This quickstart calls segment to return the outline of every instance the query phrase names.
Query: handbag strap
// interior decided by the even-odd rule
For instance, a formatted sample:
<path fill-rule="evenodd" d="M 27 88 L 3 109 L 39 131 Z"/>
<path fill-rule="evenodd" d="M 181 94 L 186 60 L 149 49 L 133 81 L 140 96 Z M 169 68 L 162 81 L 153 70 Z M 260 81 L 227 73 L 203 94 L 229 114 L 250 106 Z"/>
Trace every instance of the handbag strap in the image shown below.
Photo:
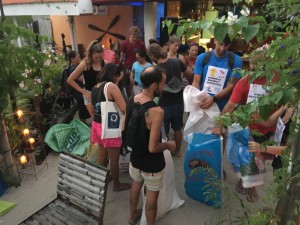
<path fill-rule="evenodd" d="M 104 91 L 103 92 L 106 99 L 106 103 L 107 102 L 109 101 L 107 95 L 108 87 L 111 82 L 107 82 L 104 87 Z"/>

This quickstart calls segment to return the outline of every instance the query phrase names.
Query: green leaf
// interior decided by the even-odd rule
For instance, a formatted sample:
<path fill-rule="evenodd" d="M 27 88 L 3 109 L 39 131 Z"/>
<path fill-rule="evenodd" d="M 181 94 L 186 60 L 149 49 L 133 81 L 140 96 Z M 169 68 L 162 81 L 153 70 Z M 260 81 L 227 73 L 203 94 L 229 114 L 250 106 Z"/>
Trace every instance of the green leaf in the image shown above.
<path fill-rule="evenodd" d="M 216 18 L 214 21 L 214 22 L 222 24 L 222 22 L 223 24 L 225 20 L 225 16 L 220 17 L 222 18 Z"/>
<path fill-rule="evenodd" d="M 247 27 L 243 27 L 242 29 L 242 33 L 246 42 L 248 43 L 258 32 L 259 30 L 259 24 L 255 24 L 257 25 L 248 25 Z"/>
<path fill-rule="evenodd" d="M 173 22 L 172 25 L 171 23 L 168 27 L 168 34 L 170 35 L 173 30 L 174 26 Z"/>
<path fill-rule="evenodd" d="M 198 27 L 199 29 L 199 21 L 195 22 L 191 22 L 190 24 L 191 26 L 195 31 Z"/>
<path fill-rule="evenodd" d="M 176 32 L 177 37 L 179 37 L 179 39 L 182 35 L 184 31 L 184 26 L 178 26 Z"/>
<path fill-rule="evenodd" d="M 278 92 L 270 94 L 270 99 L 274 104 L 278 104 L 280 100 L 281 100 L 283 96 L 283 92 L 282 91 L 278 91 Z"/>
<path fill-rule="evenodd" d="M 189 29 L 186 34 L 186 39 L 188 39 L 193 35 L 191 34 L 195 33 L 195 30 L 193 29 Z"/>
<path fill-rule="evenodd" d="M 223 43 L 222 42 L 224 39 L 228 31 L 228 24 L 222 23 L 224 24 L 216 24 L 214 31 L 214 35 L 216 39 L 219 43 Z"/>
<path fill-rule="evenodd" d="M 244 16 L 242 16 L 234 23 L 240 26 L 241 27 L 247 27 L 249 22 L 249 18 Z"/>
<path fill-rule="evenodd" d="M 212 21 L 201 21 L 200 28 L 203 30 L 208 30 L 212 24 Z"/>

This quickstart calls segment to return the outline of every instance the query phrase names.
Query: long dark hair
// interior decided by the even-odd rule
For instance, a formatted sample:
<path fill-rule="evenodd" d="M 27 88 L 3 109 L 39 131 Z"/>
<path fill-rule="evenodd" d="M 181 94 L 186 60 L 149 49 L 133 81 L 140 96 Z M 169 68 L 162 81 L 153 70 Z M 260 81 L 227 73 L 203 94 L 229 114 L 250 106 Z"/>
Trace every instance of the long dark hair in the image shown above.
<path fill-rule="evenodd" d="M 73 51 L 73 50 L 69 52 L 68 55 L 68 64 L 69 62 L 68 66 L 70 69 L 71 65 L 71 60 L 75 58 L 77 55 L 78 54 L 77 51 Z"/>
<path fill-rule="evenodd" d="M 152 64 L 152 61 L 145 50 L 137 50 L 136 53 L 137 54 L 142 58 L 145 58 L 146 61 Z"/>
<path fill-rule="evenodd" d="M 120 75 L 120 71 L 118 70 L 118 66 L 116 64 L 112 63 L 107 63 L 99 73 L 97 77 L 97 82 L 100 83 L 105 81 L 110 82 L 114 82 L 114 79 Z"/>

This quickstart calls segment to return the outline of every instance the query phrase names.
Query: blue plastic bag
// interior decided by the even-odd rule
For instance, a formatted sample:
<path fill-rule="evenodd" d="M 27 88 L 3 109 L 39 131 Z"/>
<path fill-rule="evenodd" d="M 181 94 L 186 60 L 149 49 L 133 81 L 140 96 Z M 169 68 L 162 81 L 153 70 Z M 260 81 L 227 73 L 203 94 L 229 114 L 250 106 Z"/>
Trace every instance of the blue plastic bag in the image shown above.
<path fill-rule="evenodd" d="M 227 159 L 229 164 L 233 169 L 236 174 L 242 179 L 242 183 L 244 188 L 248 188 L 261 185 L 264 183 L 263 173 L 265 173 L 265 168 L 260 168 L 256 165 L 265 163 L 260 159 L 259 154 L 255 155 L 255 153 L 248 152 L 248 141 L 252 140 L 249 128 L 244 129 L 238 124 L 234 124 L 229 127 L 228 126 L 227 147 L 226 145 Z"/>
<path fill-rule="evenodd" d="M 222 174 L 222 139 L 215 135 L 211 134 L 194 133 L 187 138 L 188 146 L 186 150 L 184 161 L 184 169 L 186 178 L 185 183 L 185 189 L 188 196 L 195 200 L 210 206 L 217 208 L 221 208 L 222 204 L 222 192 L 221 188 Z"/>

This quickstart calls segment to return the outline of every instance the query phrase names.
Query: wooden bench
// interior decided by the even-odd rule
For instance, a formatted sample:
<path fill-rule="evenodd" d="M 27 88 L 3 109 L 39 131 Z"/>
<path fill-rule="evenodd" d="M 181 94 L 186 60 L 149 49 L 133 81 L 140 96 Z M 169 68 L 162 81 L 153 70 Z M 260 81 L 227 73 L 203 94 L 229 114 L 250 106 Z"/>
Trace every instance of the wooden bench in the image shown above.
<path fill-rule="evenodd" d="M 62 153 L 59 160 L 58 175 L 57 198 L 20 224 L 24 225 L 85 225 L 89 224 L 94 225 L 103 225 L 103 219 L 108 182 L 109 171 L 104 167 L 93 165 L 84 159 L 68 154 Z"/>

